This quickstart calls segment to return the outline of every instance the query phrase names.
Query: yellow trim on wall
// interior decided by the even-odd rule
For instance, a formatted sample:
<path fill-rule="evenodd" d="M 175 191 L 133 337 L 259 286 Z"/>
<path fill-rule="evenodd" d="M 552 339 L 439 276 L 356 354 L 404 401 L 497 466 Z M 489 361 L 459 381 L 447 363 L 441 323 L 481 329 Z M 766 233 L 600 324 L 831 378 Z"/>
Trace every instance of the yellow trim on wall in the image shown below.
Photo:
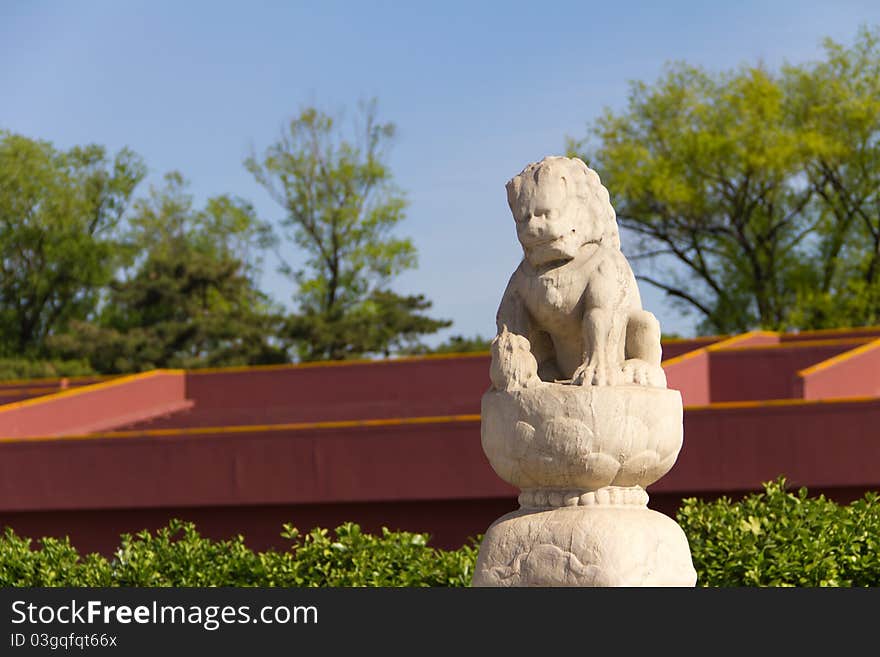
<path fill-rule="evenodd" d="M 845 333 L 862 332 L 870 332 L 880 334 L 880 325 L 873 325 L 875 326 L 859 327 L 851 327 L 824 329 L 820 329 L 801 331 L 796 333 L 792 332 L 783 334 L 786 335 L 798 336 L 809 335 L 843 334 Z"/>
<path fill-rule="evenodd" d="M 746 339 L 760 335 L 773 336 L 779 336 L 776 332 L 763 331 L 757 330 L 733 336 L 712 344 L 692 350 L 680 355 L 661 362 L 661 368 L 665 368 L 683 361 L 697 356 L 701 353 L 706 353 L 728 348 Z"/>
<path fill-rule="evenodd" d="M 726 347 L 718 351 L 737 351 L 756 350 L 795 349 L 826 346 L 840 346 L 864 344 L 877 339 L 872 337 L 857 337 L 853 338 L 843 338 L 819 340 L 807 340 L 791 342 L 784 342 L 769 344 L 746 345 Z"/>
<path fill-rule="evenodd" d="M 221 373 L 257 372 L 264 371 L 343 367 L 351 365 L 366 365 L 404 363 L 429 360 L 438 360 L 460 358 L 484 358 L 489 356 L 491 352 L 476 352 L 433 354 L 382 359 L 357 359 L 333 361 L 323 361 L 256 366 L 235 366 L 211 368 L 203 368 L 186 370 L 188 375 L 195 375 Z"/>
<path fill-rule="evenodd" d="M 723 340 L 732 337 L 728 334 L 720 334 L 722 335 L 699 336 L 688 338 L 661 338 L 661 343 L 666 343 L 675 344 L 685 342 L 711 342 Z"/>
<path fill-rule="evenodd" d="M 762 400 L 719 402 L 703 405 L 684 406 L 685 411 L 695 411 L 720 410 L 742 408 L 775 407 L 821 405 L 829 405 L 841 403 L 861 403 L 880 402 L 880 397 L 861 397 L 818 399 L 807 399 L 797 398 Z"/>
<path fill-rule="evenodd" d="M 661 367 L 665 369 L 670 366 L 678 364 L 680 362 L 691 359 L 701 354 L 707 353 L 707 347 L 701 347 L 696 349 L 688 351 L 684 353 L 661 362 Z"/>
<path fill-rule="evenodd" d="M 731 348 L 740 343 L 753 337 L 779 337 L 779 333 L 774 331 L 754 330 L 745 333 L 739 334 L 730 338 L 713 344 L 706 347 L 707 351 L 716 351 Z"/>
<path fill-rule="evenodd" d="M 305 422 L 264 425 L 240 425 L 170 429 L 154 429 L 119 431 L 60 436 L 8 437 L 0 438 L 0 444 L 57 441 L 74 441 L 100 439 L 126 439 L 142 437 L 158 438 L 179 436 L 196 438 L 200 436 L 223 434 L 245 434 L 290 431 L 398 426 L 412 426 L 430 424 L 465 423 L 478 423 L 482 417 L 478 414 L 464 414 L 462 415 L 436 416 Z M 684 411 L 704 412 L 714 410 L 808 406 L 828 406 L 838 404 L 855 404 L 880 403 L 880 397 L 851 397 L 813 400 L 809 399 L 784 399 L 749 401 L 720 402 L 704 405 L 685 406 Z"/>
<path fill-rule="evenodd" d="M 0 438 L 0 443 L 6 443 L 57 440 L 83 440 L 107 438 L 161 437 L 174 436 L 195 436 L 207 434 L 261 433 L 279 431 L 296 431 L 322 429 L 372 427 L 411 425 L 438 424 L 458 422 L 480 422 L 480 414 L 466 414 L 464 415 L 438 416 L 424 416 L 408 418 L 392 418 L 285 423 L 270 425 L 240 425 L 170 429 L 158 429 L 115 431 L 89 434 L 52 436 L 40 436 L 21 438 Z"/>

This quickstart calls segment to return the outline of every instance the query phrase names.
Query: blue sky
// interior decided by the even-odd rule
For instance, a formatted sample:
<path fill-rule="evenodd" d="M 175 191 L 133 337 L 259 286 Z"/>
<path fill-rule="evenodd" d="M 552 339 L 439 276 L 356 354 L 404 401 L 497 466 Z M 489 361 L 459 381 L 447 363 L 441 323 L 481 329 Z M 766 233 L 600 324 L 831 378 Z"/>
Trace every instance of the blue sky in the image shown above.
<path fill-rule="evenodd" d="M 396 180 L 411 202 L 399 233 L 412 238 L 419 252 L 419 268 L 400 277 L 394 287 L 402 293 L 423 293 L 434 302 L 434 315 L 454 320 L 454 326 L 429 343 L 454 333 L 491 335 L 500 294 L 521 255 L 505 200 L 504 183 L 529 162 L 564 151 L 566 135 L 581 138 L 603 107 L 623 108 L 630 80 L 654 81 L 668 61 L 683 60 L 715 71 L 760 61 L 772 67 L 819 58 L 823 36 L 850 44 L 860 24 L 880 24 L 880 1 L 869 1 L 613 2 L 285 2 L 130 2 L 0 0 L 0 128 L 51 141 L 61 148 L 94 141 L 114 151 L 128 145 L 146 159 L 154 184 L 166 170 L 181 170 L 199 201 L 224 192 L 252 200 L 261 216 L 276 223 L 283 213 L 241 166 L 251 147 L 261 150 L 277 136 L 283 123 L 308 104 L 330 111 L 353 110 L 360 99 L 377 97 L 381 118 L 396 123 L 399 132 L 389 160 Z M 658 316 L 665 331 L 692 334 L 694 320 L 671 308 L 662 295 L 642 284 L 644 305 Z M 293 285 L 276 273 L 270 257 L 261 285 L 279 302 L 290 303 Z"/>

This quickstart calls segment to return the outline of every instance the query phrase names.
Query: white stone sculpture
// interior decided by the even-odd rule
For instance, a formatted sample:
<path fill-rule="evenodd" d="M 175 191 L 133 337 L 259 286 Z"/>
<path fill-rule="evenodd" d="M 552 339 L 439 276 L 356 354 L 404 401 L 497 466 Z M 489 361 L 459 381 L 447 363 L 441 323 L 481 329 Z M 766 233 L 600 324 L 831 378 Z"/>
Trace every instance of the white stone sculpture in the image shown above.
<path fill-rule="evenodd" d="M 661 362 L 660 329 L 656 317 L 643 309 L 634 275 L 621 251 L 615 212 L 597 174 L 577 158 L 551 157 L 530 165 L 507 183 L 507 194 L 525 256 L 509 281 L 497 314 L 498 333 L 492 344 L 491 389 L 482 397 L 482 446 L 494 470 L 502 479 L 521 489 L 519 510 L 501 517 L 489 528 L 481 545 L 473 586 L 694 586 L 696 579 L 687 539 L 678 525 L 666 515 L 648 509 L 645 488 L 671 470 L 683 443 L 681 393 L 667 389 Z"/>

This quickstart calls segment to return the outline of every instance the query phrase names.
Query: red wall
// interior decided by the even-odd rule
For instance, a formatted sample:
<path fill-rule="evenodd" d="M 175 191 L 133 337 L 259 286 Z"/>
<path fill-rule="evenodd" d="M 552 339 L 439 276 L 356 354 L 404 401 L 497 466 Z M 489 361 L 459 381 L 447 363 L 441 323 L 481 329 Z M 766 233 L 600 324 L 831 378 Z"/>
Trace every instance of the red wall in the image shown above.
<path fill-rule="evenodd" d="M 684 412 L 684 444 L 676 464 L 670 473 L 651 487 L 648 492 L 695 492 L 753 490 L 762 482 L 784 474 L 792 484 L 820 488 L 860 488 L 864 490 L 880 490 L 880 399 L 857 402 L 807 402 L 797 401 L 724 409 L 694 409 Z"/>
<path fill-rule="evenodd" d="M 265 425 L 281 423 L 472 414 L 479 413 L 481 397 L 490 386 L 488 374 L 490 359 L 486 353 L 466 356 L 391 360 L 361 363 L 216 371 L 188 371 L 186 381 L 186 397 L 196 402 L 193 409 L 164 418 L 131 424 L 120 429 L 199 427 L 243 425 Z"/>
<path fill-rule="evenodd" d="M 263 425 L 282 423 L 468 414 L 479 413 L 481 397 L 490 386 L 488 355 L 469 357 L 387 361 L 364 364 L 306 367 L 273 368 L 211 372 L 187 372 L 186 396 L 196 403 L 192 410 L 166 418 L 133 425 L 127 428 L 173 428 L 206 426 Z"/>
<path fill-rule="evenodd" d="M 26 536 L 69 535 L 82 550 L 112 551 L 121 532 L 163 526 L 172 516 L 196 521 L 203 532 L 218 539 L 243 533 L 252 547 L 285 546 L 278 533 L 284 521 L 305 529 L 356 521 L 372 532 L 387 527 L 434 533 L 437 546 L 456 547 L 514 507 L 517 491 L 497 478 L 481 451 L 478 419 L 425 422 L 412 419 L 421 416 L 476 415 L 488 383 L 488 355 L 470 357 L 390 361 L 375 363 L 188 373 L 179 393 L 196 401 L 195 409 L 138 424 L 135 433 L 79 438 L 0 440 L 0 525 L 9 524 Z M 880 398 L 868 401 L 748 403 L 729 408 L 691 408 L 685 411 L 685 444 L 673 471 L 650 488 L 651 507 L 672 515 L 683 497 L 739 496 L 782 474 L 792 483 L 849 500 L 880 487 Z M 670 386 L 681 389 L 687 405 L 707 405 L 711 381 L 721 396 L 735 394 L 723 386 L 737 379 L 746 396 L 777 395 L 807 359 L 810 364 L 853 346 L 849 344 L 761 349 L 703 350 L 666 368 Z M 878 381 L 880 348 L 809 375 L 805 381 L 808 394 L 832 395 L 855 381 Z M 177 427 L 362 420 L 370 418 L 400 418 L 384 425 L 262 429 L 257 427 L 180 432 Z M 119 410 L 105 398 L 97 411 Z M 776 336 L 751 335 L 744 340 L 772 341 Z"/>
<path fill-rule="evenodd" d="M 117 378 L 92 386 L 85 386 L 31 399 L 0 407 L 0 436 L 9 438 L 28 436 L 53 436 L 95 432 L 117 427 L 124 423 L 135 421 L 165 413 L 172 413 L 192 405 L 184 397 L 185 376 L 183 371 L 157 370 L 140 374 Z"/>
<path fill-rule="evenodd" d="M 513 490 L 494 475 L 481 449 L 478 421 L 311 430 L 214 433 L 183 435 L 13 441 L 0 443 L 0 503 L 5 510 L 127 508 L 147 507 L 249 505 L 490 497 L 513 494 Z"/>
<path fill-rule="evenodd" d="M 798 381 L 798 388 L 803 397 L 809 399 L 824 399 L 854 397 L 872 397 L 880 395 L 880 339 L 846 353 L 843 359 L 820 366 L 811 371 L 804 372 Z"/>
<path fill-rule="evenodd" d="M 667 386 L 672 389 L 676 389 L 681 392 L 683 404 L 687 406 L 708 404 L 710 400 L 709 371 L 709 355 L 707 349 L 702 349 L 686 354 L 672 363 L 664 364 L 664 369 L 667 379 Z"/>
<path fill-rule="evenodd" d="M 480 445 L 478 421 L 292 431 L 274 431 L 0 442 L 0 524 L 10 524 L 30 536 L 76 534 L 84 545 L 115 545 L 122 527 L 157 526 L 187 510 L 187 519 L 208 520 L 213 535 L 244 533 L 263 541 L 275 536 L 280 522 L 293 522 L 305 530 L 312 524 L 331 527 L 345 520 L 362 520 L 369 528 L 383 517 L 396 528 L 435 532 L 443 545 L 452 546 L 464 536 L 485 531 L 487 517 L 494 519 L 513 506 L 517 491 L 500 480 L 489 467 Z M 724 409 L 686 410 L 684 447 L 671 473 L 649 488 L 653 507 L 671 514 L 681 497 L 704 497 L 759 489 L 761 483 L 785 474 L 791 483 L 817 490 L 880 490 L 880 399 L 863 402 L 793 402 Z M 456 510 L 473 505 L 473 514 L 455 522 Z"/>
<path fill-rule="evenodd" d="M 710 352 L 710 385 L 712 402 L 777 399 L 799 397 L 801 393 L 795 387 L 797 371 L 852 349 L 855 343 L 841 342 L 837 344 L 825 344 L 813 346 L 795 344 L 765 347 L 747 347 Z"/>

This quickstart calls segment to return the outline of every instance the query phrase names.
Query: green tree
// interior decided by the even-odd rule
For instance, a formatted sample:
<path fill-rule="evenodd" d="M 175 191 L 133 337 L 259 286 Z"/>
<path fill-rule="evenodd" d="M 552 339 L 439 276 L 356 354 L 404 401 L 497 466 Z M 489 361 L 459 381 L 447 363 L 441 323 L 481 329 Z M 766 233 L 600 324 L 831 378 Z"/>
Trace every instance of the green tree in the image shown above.
<path fill-rule="evenodd" d="M 281 318 L 255 284 L 262 250 L 273 240 L 268 226 L 258 220 L 250 204 L 228 196 L 211 197 L 203 210 L 196 210 L 180 173 L 167 174 L 163 189 L 152 189 L 149 198 L 137 201 L 130 224 L 129 243 L 135 259 L 124 276 L 111 284 L 108 299 L 96 323 L 77 322 L 69 332 L 50 341 L 56 352 L 65 357 L 86 356 L 96 369 L 105 372 L 137 371 L 157 367 L 191 367 L 274 363 L 288 360 L 284 346 L 270 339 L 280 331 Z"/>
<path fill-rule="evenodd" d="M 792 279 L 802 259 L 799 249 L 803 237 L 816 225 L 808 207 L 813 194 L 792 184 L 806 161 L 800 130 L 789 121 L 780 81 L 762 68 L 745 68 L 715 76 L 692 66 L 675 65 L 653 86 L 633 83 L 627 109 L 617 115 L 608 109 L 593 127 L 598 144 L 584 159 L 599 172 L 613 197 L 620 224 L 640 238 L 641 256 L 673 256 L 682 267 L 656 275 L 642 272 L 639 278 L 663 290 L 684 307 L 701 313 L 701 329 L 716 332 L 742 331 L 757 325 L 774 328 L 784 323 L 793 300 Z"/>
<path fill-rule="evenodd" d="M 799 299 L 792 316 L 793 323 L 814 328 L 880 323 L 880 29 L 863 28 L 850 48 L 829 39 L 825 41 L 825 60 L 813 64 L 787 67 L 785 71 L 786 92 L 791 99 L 795 122 L 804 127 L 810 139 L 812 155 L 806 166 L 806 177 L 820 204 L 822 215 L 819 261 L 798 289 Z"/>
<path fill-rule="evenodd" d="M 87 318 L 97 306 L 101 292 L 121 263 L 119 246 L 126 210 L 134 190 L 145 174 L 145 166 L 134 153 L 125 148 L 111 158 L 102 146 L 90 145 L 60 151 L 48 143 L 0 130 L 0 302 L 0 355 L 32 358 L 42 354 L 47 337 L 63 329 L 72 320 Z"/>
<path fill-rule="evenodd" d="M 401 296 L 388 289 L 391 280 L 399 273 L 416 265 L 416 251 L 410 240 L 392 236 L 392 230 L 405 218 L 405 199 L 392 183 L 392 174 L 384 159 L 395 129 L 392 124 L 377 121 L 375 102 L 362 106 L 354 136 L 349 139 L 330 116 L 312 107 L 302 111 L 260 157 L 254 154 L 246 159 L 245 166 L 287 214 L 282 222 L 287 235 L 305 255 L 304 267 L 296 270 L 287 260 L 281 269 L 297 283 L 296 313 L 288 323 L 288 336 L 296 342 L 301 360 L 344 359 L 371 353 L 385 353 L 418 345 L 418 338 L 451 324 L 447 321 L 433 319 L 423 314 L 432 304 L 421 295 Z"/>
<path fill-rule="evenodd" d="M 716 74 L 683 64 L 671 65 L 655 84 L 634 83 L 624 111 L 606 110 L 583 142 L 570 142 L 569 151 L 578 153 L 598 171 L 611 192 L 621 225 L 638 239 L 639 278 L 665 291 L 683 310 L 699 314 L 701 331 L 728 333 L 756 328 L 816 328 L 877 322 L 880 305 L 880 206 L 876 200 L 880 183 L 880 62 L 877 33 L 864 29 L 852 49 L 827 41 L 825 60 L 772 72 L 762 67 L 744 67 Z"/>

